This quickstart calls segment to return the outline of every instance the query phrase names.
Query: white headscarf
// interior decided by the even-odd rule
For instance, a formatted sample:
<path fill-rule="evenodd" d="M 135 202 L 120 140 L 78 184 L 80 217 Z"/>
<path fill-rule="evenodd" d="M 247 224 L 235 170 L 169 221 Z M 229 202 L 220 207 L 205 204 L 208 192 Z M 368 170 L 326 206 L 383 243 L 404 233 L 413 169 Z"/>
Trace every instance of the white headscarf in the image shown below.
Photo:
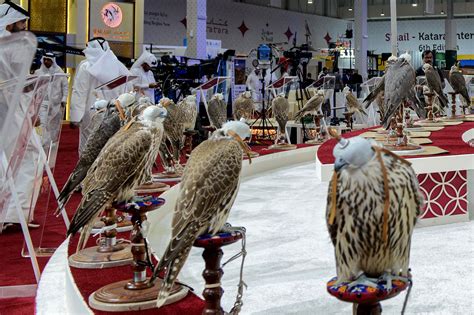
<path fill-rule="evenodd" d="M 88 42 L 88 46 L 83 51 L 86 56 L 88 64 L 86 70 L 102 84 L 112 80 L 122 75 L 130 76 L 131 75 L 127 68 L 120 62 L 110 48 L 107 41 L 100 42 L 100 39 L 94 39 Z"/>
<path fill-rule="evenodd" d="M 59 66 L 57 65 L 55 56 L 51 53 L 47 53 L 41 57 L 41 65 L 39 69 L 39 73 L 46 74 L 52 74 L 56 73 L 60 71 L 63 72 Z M 50 68 L 47 68 L 44 64 L 44 59 L 49 59 L 53 62 Z"/>
<path fill-rule="evenodd" d="M 157 58 L 152 54 L 146 51 L 144 51 L 140 57 L 135 61 L 131 68 L 132 69 L 137 68 L 141 68 L 141 66 L 145 63 L 149 65 L 149 66 L 153 66 L 156 65 L 157 61 Z"/>
<path fill-rule="evenodd" d="M 26 15 L 18 10 L 17 8 L 23 9 L 22 8 L 14 4 L 9 3 L 5 3 L 0 5 L 0 37 L 7 36 L 11 33 L 6 30 L 7 26 L 26 19 L 29 19 L 29 16 Z"/>

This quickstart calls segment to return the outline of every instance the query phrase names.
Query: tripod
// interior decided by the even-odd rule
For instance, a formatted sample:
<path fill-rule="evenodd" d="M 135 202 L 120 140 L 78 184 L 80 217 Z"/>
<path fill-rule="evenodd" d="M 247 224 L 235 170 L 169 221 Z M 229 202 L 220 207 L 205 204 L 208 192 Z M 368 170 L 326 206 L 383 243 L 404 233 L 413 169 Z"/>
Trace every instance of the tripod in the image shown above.
<path fill-rule="evenodd" d="M 273 125 L 269 119 L 267 106 L 266 103 L 266 93 L 265 80 L 267 69 L 263 68 L 262 71 L 262 78 L 260 79 L 261 85 L 262 104 L 262 108 L 260 112 L 257 112 L 257 119 L 249 127 L 257 127 L 257 122 L 260 121 L 258 127 L 262 130 L 262 134 L 255 137 L 266 140 L 268 139 L 272 140 L 272 136 L 269 131 L 270 129 L 274 129 Z M 270 84 L 271 82 L 271 76 L 270 78 Z"/>
<path fill-rule="evenodd" d="M 295 94 L 296 100 L 298 105 L 298 109 L 302 109 L 304 105 L 304 99 L 309 100 L 310 96 L 308 91 L 305 86 L 304 79 L 306 76 L 306 69 L 307 63 L 302 63 L 303 70 L 299 68 L 299 62 L 293 64 L 291 72 L 291 75 L 298 77 L 296 93 Z M 304 122 L 304 116 L 301 120 L 303 133 L 303 143 L 310 139 Z"/>

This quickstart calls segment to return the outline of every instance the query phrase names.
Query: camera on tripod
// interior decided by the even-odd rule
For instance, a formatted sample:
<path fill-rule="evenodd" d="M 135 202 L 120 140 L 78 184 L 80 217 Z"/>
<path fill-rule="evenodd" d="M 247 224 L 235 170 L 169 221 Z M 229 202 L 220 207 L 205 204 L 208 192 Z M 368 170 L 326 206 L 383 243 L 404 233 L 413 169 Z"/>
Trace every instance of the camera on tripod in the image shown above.
<path fill-rule="evenodd" d="M 312 57 L 313 56 L 312 52 L 306 51 L 304 51 L 300 49 L 291 49 L 293 50 L 284 51 L 283 53 L 284 57 L 289 59 L 294 63 L 308 62 Z"/>

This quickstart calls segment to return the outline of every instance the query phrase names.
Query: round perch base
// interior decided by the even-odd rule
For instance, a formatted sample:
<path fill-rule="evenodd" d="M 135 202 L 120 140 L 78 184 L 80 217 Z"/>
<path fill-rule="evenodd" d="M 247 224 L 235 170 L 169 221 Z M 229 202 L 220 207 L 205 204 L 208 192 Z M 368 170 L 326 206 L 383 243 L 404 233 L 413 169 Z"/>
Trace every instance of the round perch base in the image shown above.
<path fill-rule="evenodd" d="M 344 282 L 337 284 L 337 277 L 333 277 L 327 284 L 327 289 L 328 293 L 342 301 L 352 303 L 354 303 L 358 311 L 353 314 L 366 315 L 374 315 L 382 313 L 382 308 L 380 302 L 381 301 L 395 297 L 401 292 L 408 288 L 409 284 L 409 279 L 399 280 L 400 279 L 392 280 L 392 288 L 388 289 L 385 280 L 380 280 L 372 286 L 368 286 L 363 284 L 358 284 L 351 287 L 349 282 Z"/>
<path fill-rule="evenodd" d="M 147 194 L 151 194 L 164 192 L 170 188 L 170 186 L 164 183 L 157 181 L 152 181 L 154 182 L 146 183 L 141 185 L 135 189 L 135 193 L 140 195 Z"/>
<path fill-rule="evenodd" d="M 131 244 L 116 244 L 114 247 L 114 251 L 108 252 L 99 252 L 100 246 L 95 246 L 86 248 L 74 254 L 69 257 L 69 265 L 72 267 L 84 269 L 96 269 L 109 268 L 119 266 L 127 265 L 131 264 L 133 257 L 131 251 Z"/>
<path fill-rule="evenodd" d="M 249 151 L 249 154 L 251 158 L 254 158 L 259 156 L 261 155 L 257 152 L 253 151 Z M 244 158 L 248 158 L 248 156 L 245 152 L 243 155 Z"/>
<path fill-rule="evenodd" d="M 183 172 L 175 171 L 165 171 L 165 172 L 154 174 L 152 175 L 153 181 L 166 182 L 170 182 L 181 181 L 182 173 Z"/>
<path fill-rule="evenodd" d="M 268 147 L 268 149 L 273 150 L 293 150 L 297 148 L 297 146 L 292 144 L 286 143 L 276 143 L 278 144 L 274 144 Z"/>
<path fill-rule="evenodd" d="M 325 139 L 313 139 L 306 141 L 305 144 L 319 145 L 326 141 Z"/>
<path fill-rule="evenodd" d="M 393 152 L 399 155 L 414 155 L 422 153 L 424 150 L 422 146 L 412 144 L 402 145 L 398 145 L 384 144 L 384 148 Z"/>
<path fill-rule="evenodd" d="M 116 312 L 138 311 L 141 310 L 155 308 L 159 289 L 161 285 L 161 279 L 158 278 L 153 285 L 150 286 L 148 281 L 145 282 L 143 287 L 136 289 L 128 289 L 127 286 L 133 280 L 125 280 L 113 283 L 105 286 L 92 293 L 89 297 L 89 304 L 92 308 L 103 311 Z M 175 284 L 171 290 L 170 294 L 165 303 L 165 305 L 174 303 L 186 297 L 188 293 L 188 288 Z"/>

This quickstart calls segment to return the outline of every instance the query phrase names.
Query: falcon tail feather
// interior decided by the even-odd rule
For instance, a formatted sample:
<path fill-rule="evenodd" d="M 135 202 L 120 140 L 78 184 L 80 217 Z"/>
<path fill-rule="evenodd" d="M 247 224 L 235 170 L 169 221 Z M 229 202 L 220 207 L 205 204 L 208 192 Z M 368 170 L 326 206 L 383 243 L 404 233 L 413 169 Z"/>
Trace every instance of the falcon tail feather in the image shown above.
<path fill-rule="evenodd" d="M 69 200 L 74 191 L 81 183 L 87 174 L 87 169 L 84 171 L 80 170 L 82 169 L 77 170 L 77 165 L 76 168 L 71 174 L 68 179 L 66 183 L 63 187 L 58 197 L 58 203 L 64 206 Z M 60 212 L 61 208 L 57 208 L 59 209 L 55 212 L 55 216 L 56 215 Z"/>
<path fill-rule="evenodd" d="M 68 230 L 67 235 L 76 233 L 84 226 L 94 218 L 94 216 L 98 215 L 105 206 L 105 205 L 110 198 L 111 194 L 101 190 L 93 190 L 87 194 L 76 211 L 74 215 Z"/>
<path fill-rule="evenodd" d="M 165 302 L 174 283 L 187 258 L 201 226 L 198 222 L 191 222 L 184 228 L 182 232 L 172 238 L 169 244 L 157 266 L 152 277 L 152 281 L 159 275 L 157 274 L 166 267 L 167 271 L 162 283 L 157 301 L 157 307 L 162 306 Z"/>

